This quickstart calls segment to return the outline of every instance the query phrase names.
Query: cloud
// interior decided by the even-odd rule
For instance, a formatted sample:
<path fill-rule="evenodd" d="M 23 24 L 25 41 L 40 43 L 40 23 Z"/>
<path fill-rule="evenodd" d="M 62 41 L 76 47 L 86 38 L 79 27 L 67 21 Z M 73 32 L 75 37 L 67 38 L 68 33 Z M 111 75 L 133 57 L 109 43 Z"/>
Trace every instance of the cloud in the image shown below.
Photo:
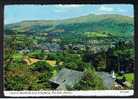
<path fill-rule="evenodd" d="M 103 6 L 99 6 L 101 7 L 97 10 L 100 11 L 109 12 L 114 11 L 114 8 L 109 6 L 101 5 Z"/>
<path fill-rule="evenodd" d="M 83 6 L 85 5 L 82 5 L 73 4 L 69 5 L 64 5 L 60 4 L 55 6 L 58 8 L 79 8 Z"/>
<path fill-rule="evenodd" d="M 84 5 L 70 4 L 72 5 L 66 5 L 58 4 L 60 5 L 55 5 L 55 10 L 54 11 L 58 13 L 63 12 L 64 12 L 74 9 L 78 9 L 84 6 Z"/>
<path fill-rule="evenodd" d="M 97 11 L 96 9 L 95 14 L 98 14 L 96 15 L 101 14 L 115 14 L 122 13 L 126 13 L 126 9 L 123 9 L 123 7 L 111 5 L 101 5 L 101 7 L 100 5 L 98 9 L 97 7 Z"/>
<path fill-rule="evenodd" d="M 62 9 L 55 9 L 54 12 L 58 13 L 62 12 L 66 12 L 66 10 Z"/>

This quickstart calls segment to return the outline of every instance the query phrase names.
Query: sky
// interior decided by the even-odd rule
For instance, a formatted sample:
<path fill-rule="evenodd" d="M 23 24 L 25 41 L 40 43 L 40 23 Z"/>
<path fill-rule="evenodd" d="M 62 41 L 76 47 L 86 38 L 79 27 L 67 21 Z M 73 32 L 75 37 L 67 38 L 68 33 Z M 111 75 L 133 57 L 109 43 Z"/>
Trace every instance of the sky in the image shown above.
<path fill-rule="evenodd" d="M 133 17 L 134 16 L 134 12 L 133 5 L 125 4 L 113 4 L 89 5 L 83 5 L 79 4 L 73 5 L 75 4 L 69 5 L 63 5 L 59 4 L 57 5 L 6 5 L 4 8 L 4 23 L 7 24 L 14 23 L 26 20 L 51 20 L 64 19 L 71 18 L 75 17 L 82 16 L 90 14 L 118 14 L 122 15 L 129 16 Z"/>

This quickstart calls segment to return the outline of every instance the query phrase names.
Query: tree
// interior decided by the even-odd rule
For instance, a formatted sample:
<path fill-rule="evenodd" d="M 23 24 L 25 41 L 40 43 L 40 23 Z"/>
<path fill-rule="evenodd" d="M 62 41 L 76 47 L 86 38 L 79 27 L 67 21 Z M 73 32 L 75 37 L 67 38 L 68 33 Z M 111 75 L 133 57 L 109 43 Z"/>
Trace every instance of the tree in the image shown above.
<path fill-rule="evenodd" d="M 97 75 L 94 69 L 95 68 L 91 68 L 89 67 L 85 69 L 84 76 L 82 79 L 83 80 L 80 80 L 75 86 L 74 84 L 74 89 L 77 90 L 102 90 L 106 89 L 104 86 L 102 79 L 99 77 Z"/>
<path fill-rule="evenodd" d="M 4 65 L 6 70 L 8 70 L 8 66 L 13 62 L 13 56 L 16 52 L 16 32 L 14 32 L 12 33 L 15 34 L 10 37 L 6 36 L 4 48 Z"/>
<path fill-rule="evenodd" d="M 95 55 L 90 51 L 88 51 L 84 53 L 83 58 L 84 61 L 87 62 L 93 63 L 93 62 Z"/>
<path fill-rule="evenodd" d="M 71 69 L 76 70 L 78 66 L 77 65 L 75 62 L 69 62 L 64 64 L 66 68 L 67 68 Z"/>
<path fill-rule="evenodd" d="M 103 50 L 102 52 L 95 54 L 94 61 L 93 59 L 93 64 L 96 70 L 105 70 L 106 68 L 106 54 Z"/>
<path fill-rule="evenodd" d="M 47 59 L 50 60 L 57 60 L 58 58 L 59 57 L 55 54 L 57 53 L 49 53 Z"/>
<path fill-rule="evenodd" d="M 47 58 L 47 53 L 41 50 L 36 50 L 29 54 L 30 58 L 31 57 L 44 60 L 45 59 Z"/>
<path fill-rule="evenodd" d="M 42 72 L 46 71 L 51 73 L 52 70 L 53 72 L 53 67 L 50 65 L 45 61 L 38 61 L 38 62 L 33 64 L 32 67 L 32 71 L 35 71 Z"/>
<path fill-rule="evenodd" d="M 5 86 L 6 90 L 23 90 L 25 88 L 26 82 L 29 82 L 24 80 L 26 79 L 22 78 L 24 77 L 18 76 L 12 76 L 14 77 L 9 77 L 5 79 Z"/>

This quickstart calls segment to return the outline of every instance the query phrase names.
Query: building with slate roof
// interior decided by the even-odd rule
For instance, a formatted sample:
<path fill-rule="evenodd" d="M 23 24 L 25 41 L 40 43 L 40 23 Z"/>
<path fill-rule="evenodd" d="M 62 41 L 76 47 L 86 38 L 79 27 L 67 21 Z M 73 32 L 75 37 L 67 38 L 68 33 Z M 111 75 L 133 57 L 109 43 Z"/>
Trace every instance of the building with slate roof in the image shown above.
<path fill-rule="evenodd" d="M 75 86 L 73 85 L 77 83 L 80 81 L 84 74 L 83 72 L 73 70 L 65 68 L 64 68 L 60 70 L 58 74 L 54 77 L 53 76 L 50 80 L 50 82 L 57 84 L 55 85 L 58 85 L 56 89 L 59 90 L 68 90 L 66 88 L 67 86 L 71 87 Z"/>

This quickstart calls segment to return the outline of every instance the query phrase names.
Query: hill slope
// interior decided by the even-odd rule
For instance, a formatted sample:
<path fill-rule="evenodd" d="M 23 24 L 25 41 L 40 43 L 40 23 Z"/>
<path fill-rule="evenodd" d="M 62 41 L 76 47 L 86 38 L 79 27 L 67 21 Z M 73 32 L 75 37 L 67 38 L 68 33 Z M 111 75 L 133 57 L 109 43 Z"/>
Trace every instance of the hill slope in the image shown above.
<path fill-rule="evenodd" d="M 105 32 L 113 34 L 111 35 L 120 36 L 129 36 L 134 34 L 132 34 L 134 31 L 134 21 L 132 17 L 125 16 L 113 14 L 108 14 L 98 15 L 90 14 L 86 16 L 82 16 L 74 18 L 61 20 L 41 20 L 23 21 L 18 23 L 10 24 L 6 25 L 5 28 L 6 31 L 11 30 L 15 30 L 20 33 L 33 33 L 56 32 L 54 33 L 61 32 L 65 33 L 68 32 L 80 33 L 89 32 Z"/>

